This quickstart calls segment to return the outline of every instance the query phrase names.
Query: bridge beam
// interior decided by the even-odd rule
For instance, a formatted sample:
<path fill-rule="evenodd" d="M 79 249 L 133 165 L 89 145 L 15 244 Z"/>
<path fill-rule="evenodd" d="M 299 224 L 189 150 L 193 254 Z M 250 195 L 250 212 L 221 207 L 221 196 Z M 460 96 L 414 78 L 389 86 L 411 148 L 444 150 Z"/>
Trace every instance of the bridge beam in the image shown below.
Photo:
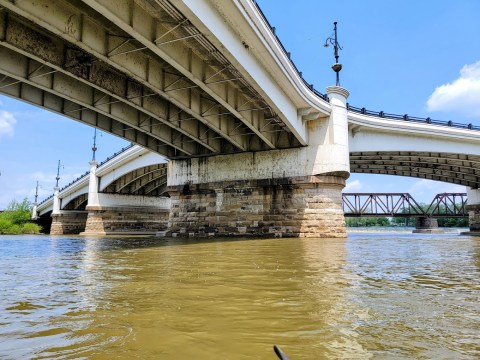
<path fill-rule="evenodd" d="M 346 108 L 347 91 L 339 87 L 328 87 L 328 91 L 332 105 L 332 111 L 328 119 L 308 122 L 310 145 L 302 148 L 247 153 L 186 160 L 176 160 L 169 162 L 167 183 L 172 202 L 169 223 L 169 231 L 175 236 L 248 236 L 311 237 L 346 237 L 346 230 L 343 212 L 341 191 L 349 174 L 348 130 Z"/>

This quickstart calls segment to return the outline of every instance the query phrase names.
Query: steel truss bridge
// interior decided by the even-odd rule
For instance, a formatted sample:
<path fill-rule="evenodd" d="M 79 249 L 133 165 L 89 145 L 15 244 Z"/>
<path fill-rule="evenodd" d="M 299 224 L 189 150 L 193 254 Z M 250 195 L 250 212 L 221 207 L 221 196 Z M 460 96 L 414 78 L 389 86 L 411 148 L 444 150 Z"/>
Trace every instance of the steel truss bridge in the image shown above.
<path fill-rule="evenodd" d="M 452 218 L 468 217 L 467 204 L 467 193 L 442 193 L 436 195 L 427 208 L 423 207 L 408 193 L 343 193 L 343 209 L 345 217 L 413 217 Z"/>

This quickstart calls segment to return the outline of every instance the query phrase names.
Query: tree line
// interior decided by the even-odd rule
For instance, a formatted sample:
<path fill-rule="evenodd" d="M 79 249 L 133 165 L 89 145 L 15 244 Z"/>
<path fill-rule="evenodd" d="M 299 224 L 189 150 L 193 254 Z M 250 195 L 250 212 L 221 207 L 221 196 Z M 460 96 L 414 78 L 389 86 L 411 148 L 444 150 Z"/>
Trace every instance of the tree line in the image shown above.
<path fill-rule="evenodd" d="M 347 227 L 414 227 L 416 224 L 416 218 L 410 217 L 396 217 L 392 218 L 384 217 L 345 217 Z M 469 223 L 468 218 L 438 218 L 438 227 L 468 227 Z"/>
<path fill-rule="evenodd" d="M 21 203 L 14 200 L 10 203 L 4 211 L 0 213 L 0 234 L 35 234 L 40 233 L 41 227 L 31 221 L 31 204 L 26 197 Z"/>

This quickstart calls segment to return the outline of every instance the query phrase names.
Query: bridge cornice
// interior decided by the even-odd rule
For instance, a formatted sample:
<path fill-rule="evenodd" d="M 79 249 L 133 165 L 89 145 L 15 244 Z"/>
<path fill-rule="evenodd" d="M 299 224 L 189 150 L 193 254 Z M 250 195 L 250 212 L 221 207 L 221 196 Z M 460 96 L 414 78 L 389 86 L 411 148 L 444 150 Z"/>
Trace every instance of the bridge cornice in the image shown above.
<path fill-rule="evenodd" d="M 405 133 L 420 136 L 435 137 L 462 140 L 472 142 L 476 142 L 480 141 L 480 131 L 433 124 L 415 122 L 404 120 L 395 120 L 360 114 L 353 112 L 348 112 L 348 118 L 349 126 L 354 129 L 354 133 L 360 131 L 364 127 L 368 129 L 373 129 L 385 132 L 398 133 Z"/>

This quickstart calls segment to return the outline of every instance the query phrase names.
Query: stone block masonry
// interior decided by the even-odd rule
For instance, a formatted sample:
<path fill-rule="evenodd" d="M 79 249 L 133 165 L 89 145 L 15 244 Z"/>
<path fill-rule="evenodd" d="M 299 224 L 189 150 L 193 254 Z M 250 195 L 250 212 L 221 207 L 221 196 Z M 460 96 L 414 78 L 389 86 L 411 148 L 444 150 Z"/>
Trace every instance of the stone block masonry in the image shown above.
<path fill-rule="evenodd" d="M 88 214 L 86 221 L 85 231 L 80 235 L 108 235 L 131 234 L 154 234 L 159 231 L 164 231 L 167 227 L 169 215 L 168 209 L 157 209 L 149 207 L 111 207 L 87 206 Z"/>
<path fill-rule="evenodd" d="M 479 204 L 476 204 L 472 205 L 467 205 L 467 209 L 469 213 L 469 223 L 470 231 L 473 232 L 480 233 L 480 206 Z"/>
<path fill-rule="evenodd" d="M 345 185 L 345 178 L 338 176 L 303 176 L 305 177 L 234 181 L 178 186 L 170 186 L 171 206 L 168 230 L 168 236 L 190 236 L 201 237 L 214 236 L 301 237 L 346 238 L 346 230 L 342 207 L 341 191 Z"/>
<path fill-rule="evenodd" d="M 80 234 L 79 233 L 84 231 L 85 229 L 87 218 L 87 211 L 61 211 L 56 214 L 52 214 L 52 223 L 50 229 L 50 234 L 53 235 Z"/>

